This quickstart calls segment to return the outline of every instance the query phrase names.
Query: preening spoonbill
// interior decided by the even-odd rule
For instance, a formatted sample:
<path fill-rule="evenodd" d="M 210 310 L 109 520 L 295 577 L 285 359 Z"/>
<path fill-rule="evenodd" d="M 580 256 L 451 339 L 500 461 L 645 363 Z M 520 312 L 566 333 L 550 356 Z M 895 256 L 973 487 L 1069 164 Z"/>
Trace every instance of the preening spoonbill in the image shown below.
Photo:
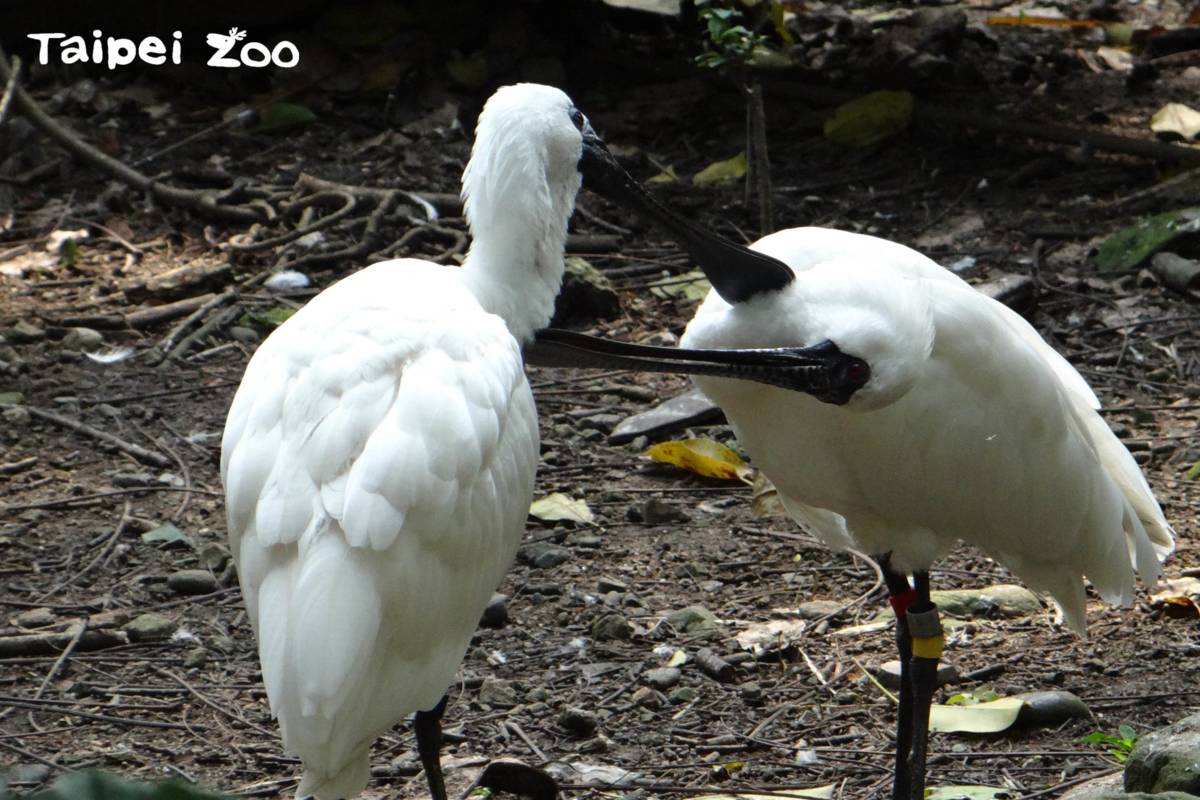
<path fill-rule="evenodd" d="M 434 800 L 446 800 L 439 759 L 444 698 L 484 607 L 511 562 L 524 528 L 539 449 L 535 404 L 523 371 L 520 346 L 550 320 L 563 271 L 563 248 L 577 192 L 584 136 L 595 137 L 583 116 L 559 89 L 525 83 L 500 89 L 484 105 L 462 190 L 473 242 L 461 270 L 409 258 L 371 265 L 321 292 L 267 338 L 252 357 L 232 404 L 223 434 L 221 474 L 226 493 L 229 535 L 272 712 L 278 718 L 286 748 L 304 762 L 298 794 L 330 800 L 354 797 L 367 785 L 370 747 L 377 737 L 414 711 L 419 753 Z"/>
<path fill-rule="evenodd" d="M 823 228 L 794 228 L 769 235 L 743 249 L 662 208 L 596 144 L 597 154 L 583 166 L 588 187 L 637 210 L 666 228 L 703 270 L 714 287 L 687 327 L 680 347 L 703 352 L 727 349 L 726 363 L 738 363 L 737 349 L 755 349 L 748 358 L 761 364 L 765 352 L 839 352 L 839 366 L 821 379 L 839 390 L 831 393 L 699 375 L 693 381 L 723 408 L 741 444 L 774 483 L 791 517 L 830 546 L 874 553 L 883 569 L 897 619 L 896 634 L 903 668 L 894 796 L 898 800 L 923 798 L 928 717 L 944 637 L 930 594 L 928 569 L 960 539 L 982 548 L 1034 589 L 1051 595 L 1069 626 L 1082 635 L 1086 624 L 1084 576 L 1107 602 L 1128 606 L 1134 597 L 1135 570 L 1149 586 L 1159 579 L 1162 561 L 1173 549 L 1173 533 L 1138 466 L 1098 413 L 1098 399 L 1080 374 L 1021 317 L 908 246 L 873 237 Z M 547 346 L 590 353 L 588 366 L 638 365 L 605 345 L 550 331 L 539 336 Z M 692 355 L 679 356 L 678 372 L 691 371 Z M 663 370 L 666 356 L 657 353 L 653 369 Z"/>

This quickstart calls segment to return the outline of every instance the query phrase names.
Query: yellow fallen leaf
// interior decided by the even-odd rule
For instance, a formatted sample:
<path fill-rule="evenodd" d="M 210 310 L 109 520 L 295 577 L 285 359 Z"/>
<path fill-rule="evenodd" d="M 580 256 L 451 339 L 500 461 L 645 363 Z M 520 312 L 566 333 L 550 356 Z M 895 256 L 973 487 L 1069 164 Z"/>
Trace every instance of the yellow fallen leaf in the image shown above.
<path fill-rule="evenodd" d="M 1168 103 L 1154 113 L 1150 121 L 1150 129 L 1160 137 L 1188 140 L 1195 139 L 1200 133 L 1200 112 L 1182 103 Z"/>
<path fill-rule="evenodd" d="M 669 183 L 678 181 L 678 176 L 673 165 L 669 165 L 658 174 L 648 179 L 646 183 L 652 184 Z"/>
<path fill-rule="evenodd" d="M 1020 698 L 1008 697 L 968 706 L 932 704 L 929 726 L 930 731 L 945 733 L 965 732 L 970 733 L 993 733 L 1006 730 L 1014 724 L 1024 703 Z"/>
<path fill-rule="evenodd" d="M 747 172 L 747 159 L 744 151 L 729 159 L 710 164 L 694 176 L 692 180 L 694 185 L 703 185 L 730 182 L 742 178 Z"/>
<path fill-rule="evenodd" d="M 759 472 L 755 476 L 753 484 L 752 501 L 752 514 L 757 518 L 762 518 L 770 516 L 787 516 L 787 512 L 780 499 L 776 487 L 763 473 Z"/>
<path fill-rule="evenodd" d="M 532 502 L 528 514 L 543 521 L 554 521 L 565 520 L 583 523 L 589 523 L 593 521 L 593 515 L 585 501 L 574 499 L 562 493 L 555 492 Z"/>
<path fill-rule="evenodd" d="M 701 476 L 724 480 L 739 480 L 752 485 L 754 470 L 741 459 L 733 450 L 711 439 L 695 438 L 686 440 L 660 443 L 649 448 L 644 454 L 656 461 L 681 467 Z"/>
<path fill-rule="evenodd" d="M 913 115 L 914 103 L 913 95 L 906 91 L 881 90 L 864 95 L 841 105 L 835 109 L 833 116 L 825 121 L 823 131 L 826 139 L 836 144 L 850 147 L 863 148 L 872 146 L 898 133 L 907 127 Z"/>

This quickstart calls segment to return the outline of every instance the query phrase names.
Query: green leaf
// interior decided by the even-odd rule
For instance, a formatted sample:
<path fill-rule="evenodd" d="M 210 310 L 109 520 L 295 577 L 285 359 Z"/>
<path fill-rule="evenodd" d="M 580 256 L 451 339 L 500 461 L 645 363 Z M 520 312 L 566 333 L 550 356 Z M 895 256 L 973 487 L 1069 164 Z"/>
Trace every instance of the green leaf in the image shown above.
<path fill-rule="evenodd" d="M 313 122 L 318 118 L 308 107 L 299 104 L 281 101 L 272 104 L 263 109 L 259 123 L 254 129 L 259 132 L 281 132 L 291 129 L 305 126 Z"/>
<path fill-rule="evenodd" d="M 1099 248 L 1096 258 L 1098 269 L 1103 273 L 1126 271 L 1134 269 L 1168 244 L 1180 237 L 1194 235 L 1200 231 L 1200 206 L 1161 213 L 1141 220 L 1114 233 Z"/>
<path fill-rule="evenodd" d="M 9 391 L 5 392 L 0 392 L 0 405 L 19 405 L 24 404 L 25 400 L 23 393 L 16 391 Z"/>
<path fill-rule="evenodd" d="M 925 800 L 1006 800 L 1015 796 L 1013 790 L 1004 788 L 978 785 L 962 785 L 955 786 L 934 787 L 926 791 Z"/>
<path fill-rule="evenodd" d="M 287 306 L 277 306 L 261 311 L 256 310 L 244 313 L 239 320 L 239 324 L 245 327 L 255 327 L 261 329 L 274 329 L 291 317 L 297 310 Z"/>
<path fill-rule="evenodd" d="M 449 76 L 456 83 L 467 88 L 480 88 L 488 82 L 490 74 L 486 56 L 483 51 L 478 51 L 465 55 L 455 51 L 445 64 Z"/>
<path fill-rule="evenodd" d="M 648 184 L 669 183 L 678 181 L 678 176 L 673 165 L 667 165 L 661 172 L 645 181 Z"/>
<path fill-rule="evenodd" d="M 152 543 L 172 544 L 182 542 L 186 543 L 188 540 L 185 534 L 172 523 L 167 522 L 155 528 L 142 534 L 141 538 L 144 543 Z"/>
<path fill-rule="evenodd" d="M 664 299 L 680 299 L 696 302 L 703 301 L 708 295 L 711 290 L 711 284 L 701 270 L 693 270 L 680 275 L 667 277 L 652 283 L 648 287 L 652 295 Z"/>
<path fill-rule="evenodd" d="M 68 774 L 59 779 L 48 789 L 30 796 L 30 800 L 226 800 L 227 796 L 177 779 L 154 783 L 135 782 L 113 775 L 96 771 L 86 771 Z"/>
<path fill-rule="evenodd" d="M 1137 736 L 1133 728 L 1127 724 L 1121 724 L 1118 728 L 1119 735 L 1125 739 L 1131 741 L 1136 740 Z"/>
<path fill-rule="evenodd" d="M 947 733 L 963 732 L 970 733 L 993 733 L 1006 730 L 1014 724 L 1024 702 L 1017 698 L 1008 697 L 969 706 L 934 704 L 931 708 L 929 729 L 936 732 Z"/>
<path fill-rule="evenodd" d="M 987 687 L 980 687 L 980 688 L 956 694 L 947 699 L 947 705 L 973 706 L 980 703 L 993 701 L 1002 698 L 995 691 Z"/>
<path fill-rule="evenodd" d="M 532 502 L 528 514 L 543 521 L 555 521 L 564 520 L 582 523 L 591 523 L 594 517 L 587 504 L 584 500 L 577 500 L 561 493 L 553 493 Z"/>
<path fill-rule="evenodd" d="M 824 137 L 833 143 L 856 148 L 870 147 L 891 137 L 905 129 L 911 120 L 914 107 L 914 99 L 911 93 L 904 91 L 880 90 L 860 97 L 839 106 L 824 124 Z"/>
<path fill-rule="evenodd" d="M 707 166 L 693 177 L 693 185 L 703 185 L 732 182 L 743 177 L 747 170 L 747 159 L 744 151 L 731 158 L 723 161 L 715 162 Z"/>

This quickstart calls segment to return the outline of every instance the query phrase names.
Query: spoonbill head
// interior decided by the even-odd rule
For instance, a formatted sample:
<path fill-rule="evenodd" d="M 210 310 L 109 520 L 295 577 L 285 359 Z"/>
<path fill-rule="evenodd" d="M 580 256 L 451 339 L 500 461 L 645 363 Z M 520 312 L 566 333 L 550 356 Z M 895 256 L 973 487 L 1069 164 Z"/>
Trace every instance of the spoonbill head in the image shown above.
<path fill-rule="evenodd" d="M 524 529 L 538 452 L 537 411 L 521 365 L 520 344 L 549 321 L 561 278 L 566 227 L 580 183 L 586 121 L 561 90 L 526 83 L 499 89 L 483 108 L 462 185 L 473 242 L 461 269 L 409 258 L 367 266 L 320 293 L 270 335 L 250 360 L 229 412 L 222 444 L 221 475 L 226 494 L 229 537 L 272 711 L 279 721 L 285 747 L 304 763 L 298 794 L 330 800 L 355 797 L 368 782 L 370 746 L 378 736 L 415 711 L 418 750 L 434 800 L 446 800 L 438 755 L 444 697 L 485 606 L 509 565 Z"/>

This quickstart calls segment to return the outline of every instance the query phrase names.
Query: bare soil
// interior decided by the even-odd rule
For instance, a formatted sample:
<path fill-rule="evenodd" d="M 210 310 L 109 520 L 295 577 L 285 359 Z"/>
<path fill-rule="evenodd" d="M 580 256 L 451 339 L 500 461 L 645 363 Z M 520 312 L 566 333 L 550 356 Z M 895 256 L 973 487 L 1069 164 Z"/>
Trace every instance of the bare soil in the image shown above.
<path fill-rule="evenodd" d="M 263 694 L 252 635 L 218 550 L 226 542 L 217 459 L 225 412 L 253 345 L 233 338 L 224 323 L 180 358 L 155 367 L 149 356 L 178 323 L 102 329 L 106 347 L 134 347 L 133 359 L 100 365 L 63 343 L 78 318 L 128 313 L 139 307 L 122 288 L 188 263 L 233 261 L 233 283 L 270 267 L 277 253 L 231 254 L 223 247 L 246 227 L 207 220 L 128 195 L 100 204 L 107 182 L 92 167 L 67 159 L 31 184 L 13 185 L 14 223 L 0 238 L 0 265 L 44 247 L 52 230 L 84 227 L 93 232 L 67 263 L 0 279 L 0 391 L 22 391 L 26 405 L 90 425 L 168 457 L 160 467 L 39 416 L 6 415 L 0 427 L 0 636 L 66 632 L 51 652 L 0 653 L 0 761 L 15 792 L 34 791 L 65 771 L 93 767 L 143 779 L 179 775 L 234 794 L 291 795 L 299 764 L 283 752 Z M 505 626 L 480 629 L 450 695 L 446 760 L 452 785 L 464 786 L 485 760 L 500 757 L 607 765 L 639 775 L 625 795 L 673 795 L 835 784 L 838 797 L 884 797 L 889 785 L 895 705 L 863 672 L 893 657 L 891 631 L 839 636 L 838 631 L 872 619 L 886 604 L 870 564 L 825 550 L 784 517 L 755 518 L 746 485 L 711 481 L 647 462 L 633 446 L 612 446 L 585 421 L 598 414 L 632 415 L 688 388 L 684 378 L 531 370 L 545 440 L 537 490 L 584 498 L 596 515 L 594 525 L 528 523 L 527 541 L 560 543 L 569 557 L 551 569 L 517 562 L 499 590 L 510 596 Z M 1134 274 L 1099 278 L 1089 259 L 1099 241 L 1136 217 L 1119 199 L 1154 186 L 1163 173 L 1146 160 L 934 123 L 919 124 L 876 148 L 850 153 L 822 140 L 810 107 L 768 86 L 767 105 L 778 227 L 821 223 L 915 244 L 945 265 L 972 256 L 971 279 L 1032 274 L 1039 290 L 1031 321 L 1095 386 L 1111 422 L 1138 458 L 1179 537 L 1168 577 L 1200 567 L 1195 541 L 1200 490 L 1184 474 L 1200 458 L 1196 302 Z M 1143 733 L 1198 710 L 1196 620 L 1170 618 L 1146 599 L 1126 610 L 1090 604 L 1088 640 L 1054 625 L 1049 611 L 1022 619 L 974 619 L 946 652 L 963 675 L 992 667 L 984 680 L 961 680 L 940 695 L 986 685 L 1001 693 L 1064 688 L 1084 698 L 1097 718 L 988 736 L 933 736 L 930 784 L 1002 784 L 1019 796 L 1056 796 L 1080 779 L 1114 769 L 1103 750 L 1078 739 L 1126 723 Z M 313 89 L 305 100 L 319 109 L 318 122 L 295 134 L 274 136 L 224 129 L 178 149 L 165 160 L 174 176 L 217 165 L 258 185 L 289 186 L 299 172 L 350 183 L 454 194 L 470 143 L 462 132 L 407 133 L 402 146 L 369 146 L 370 139 L 404 124 L 378 121 L 382 100 Z M 1041 57 L 1024 79 L 998 70 L 972 85 L 956 81 L 930 101 L 1140 138 L 1152 111 L 1184 92 L 1177 71 L 1131 93 L 1118 72 L 1092 72 L 1071 53 L 1095 44 L 1056 30 L 1050 36 L 997 33 L 1003 53 L 1025 47 Z M 638 85 L 587 84 L 574 97 L 642 180 L 669 164 L 686 176 L 743 148 L 744 113 L 740 98 L 710 78 L 648 76 Z M 694 304 L 647 293 L 649 279 L 688 267 L 674 248 L 628 215 L 584 193 L 575 232 L 611 236 L 613 225 L 629 229 L 616 251 L 582 253 L 622 290 L 619 314 L 584 326 L 625 340 L 679 335 Z M 146 81 L 148 95 L 101 112 L 92 104 L 62 106 L 62 116 L 86 137 L 107 130 L 118 157 L 133 161 L 220 117 L 207 91 Z M 686 181 L 659 188 L 663 200 L 734 238 L 753 237 L 755 208 L 740 186 L 695 187 Z M 768 660 L 747 657 L 733 638 L 738 631 L 816 599 L 837 603 L 840 613 L 808 626 L 798 644 Z M 401 726 L 377 743 L 370 797 L 424 796 L 410 730 Z M 92 648 L 71 625 L 91 617 L 93 629 L 152 611 L 176 624 L 172 637 Z M 935 587 L 980 587 L 1011 580 L 986 554 L 963 547 L 932 571 Z M 450 262 L 460 250 L 464 221 L 451 216 L 398 252 Z M 643 690 L 645 668 L 661 665 L 676 648 L 688 654 L 680 685 L 696 690 L 691 699 Z M 712 637 L 691 636 L 664 623 L 667 612 L 702 604 L 721 621 Z M 251 283 L 234 300 L 242 312 L 302 303 L 315 290 L 272 293 Z M 189 596 L 169 587 L 167 577 L 182 569 L 211 570 L 217 589 Z M 632 638 L 597 642 L 591 624 L 614 611 L 632 623 Z M 710 678 L 694 661 L 703 646 L 735 662 L 731 680 Z M 580 736 L 559 724 L 562 711 L 574 706 L 598 715 L 596 732 Z M 682 513 L 679 520 L 652 525 L 633 520 L 652 498 Z M 495 679 L 513 682 L 515 705 L 481 703 L 480 690 Z M 363 263 L 345 261 L 307 269 L 320 288 Z M 142 535 L 170 521 L 187 537 L 184 544 L 147 543 Z M 444 92 L 469 118 L 485 93 Z M 60 157 L 48 144 L 30 156 L 30 168 Z M 596 796 L 581 777 L 566 784 L 569 796 Z M 118 74 L 100 83 L 100 95 L 131 86 Z M 41 100 L 68 83 L 45 80 L 33 87 Z M 22 321 L 45 332 L 29 341 L 11 331 Z M 171 115 L 155 120 L 144 108 L 168 99 Z M 728 429 L 717 425 L 692 432 L 725 439 Z M 1138 212 L 1179 205 L 1159 196 Z M 630 33 L 628 49 L 643 53 L 645 41 Z M 415 121 L 438 106 L 413 107 Z M 602 593 L 601 578 L 624 585 Z M 411 227 L 387 228 L 393 241 Z"/>

